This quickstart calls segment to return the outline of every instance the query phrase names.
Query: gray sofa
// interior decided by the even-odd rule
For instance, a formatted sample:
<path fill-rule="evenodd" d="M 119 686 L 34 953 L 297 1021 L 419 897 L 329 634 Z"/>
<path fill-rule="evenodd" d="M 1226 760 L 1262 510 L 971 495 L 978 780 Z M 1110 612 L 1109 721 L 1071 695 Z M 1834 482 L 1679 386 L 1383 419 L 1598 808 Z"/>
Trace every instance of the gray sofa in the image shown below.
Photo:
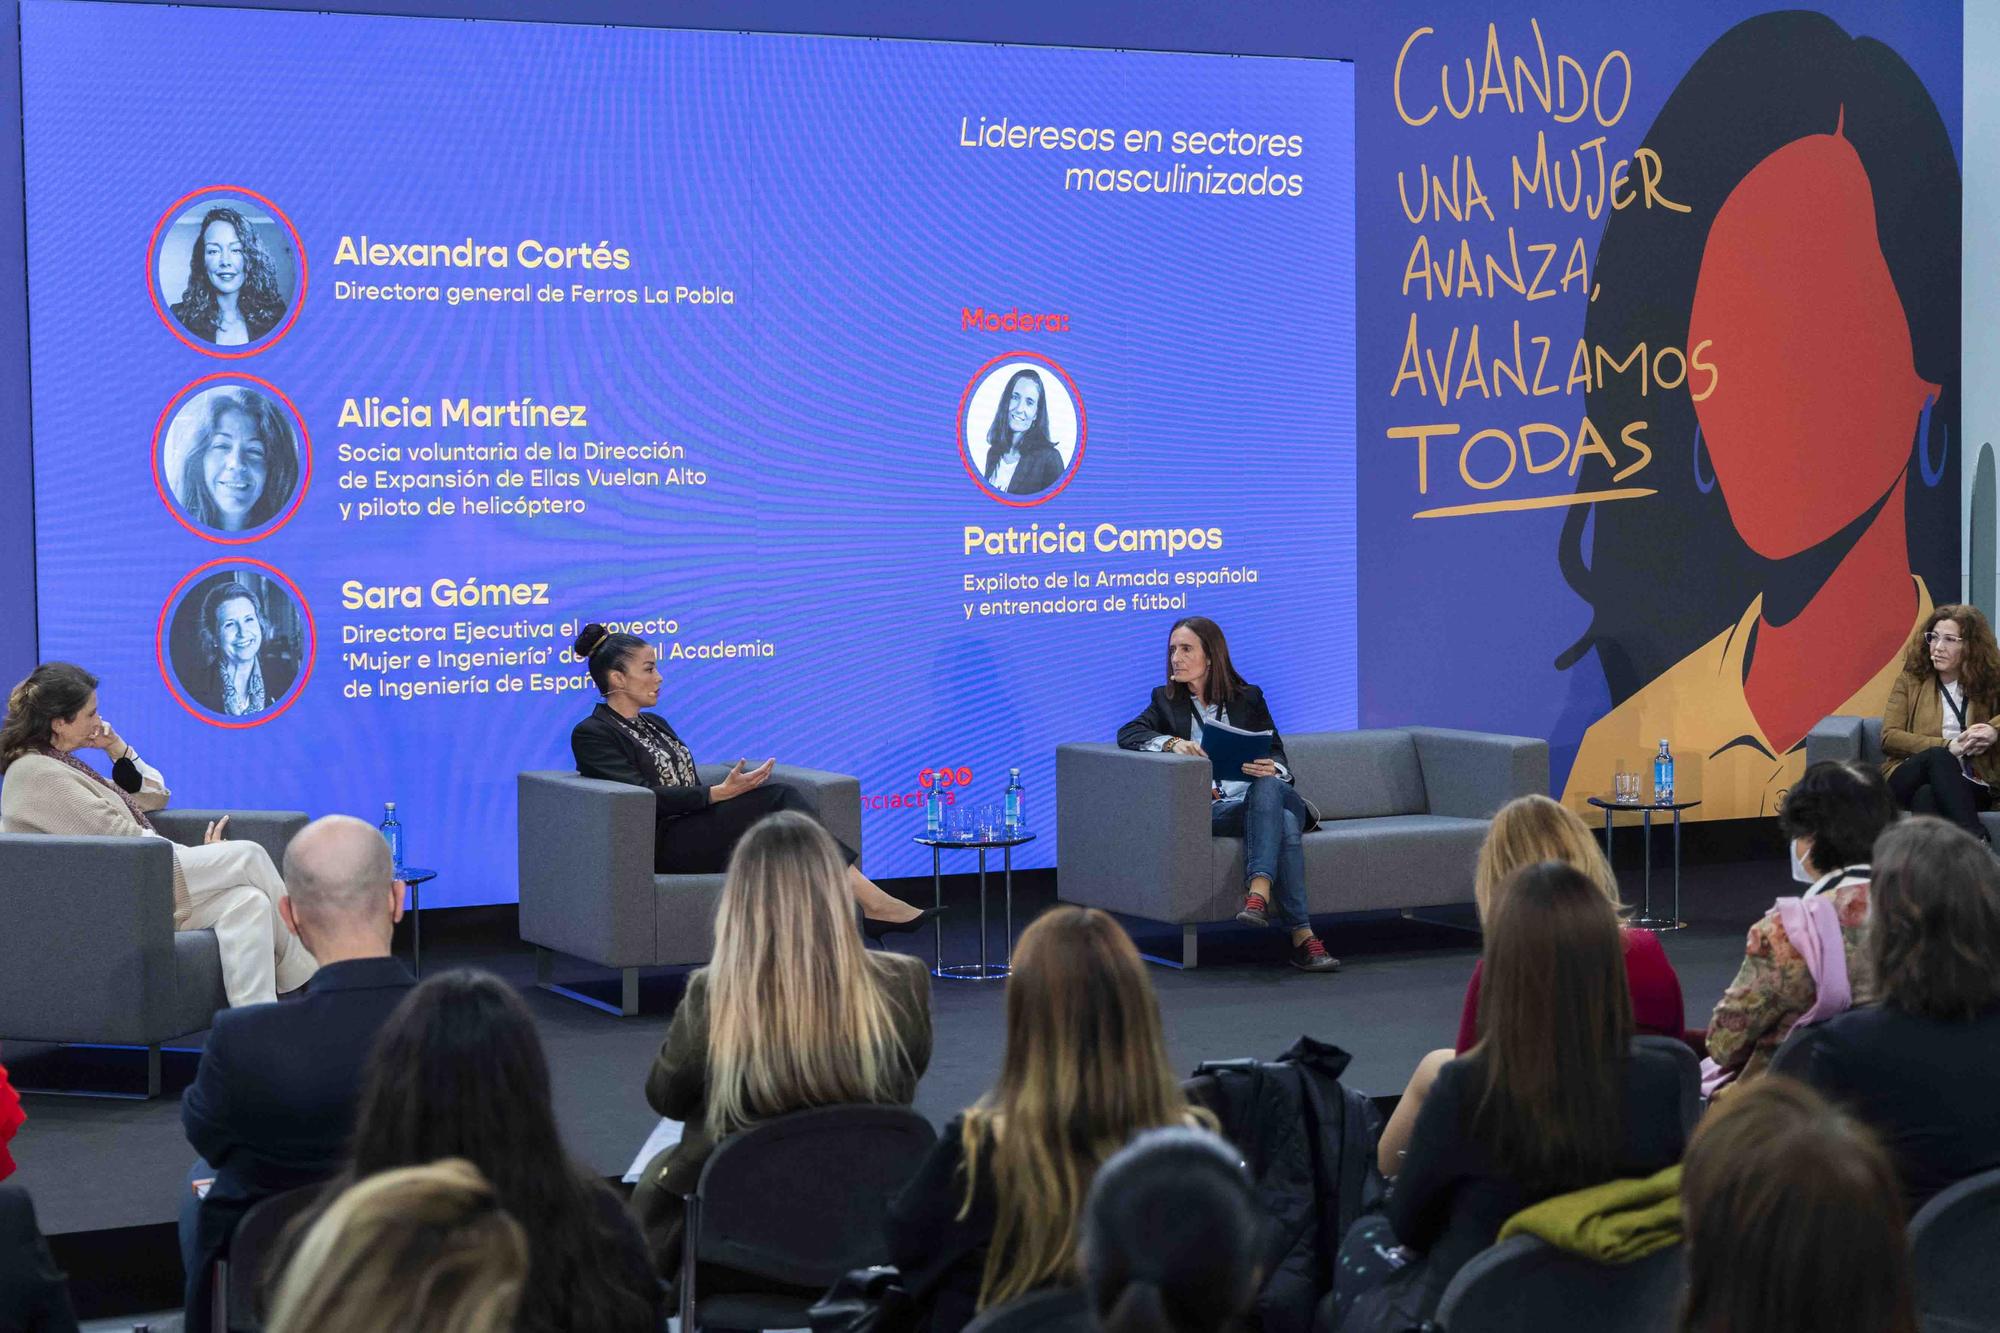
<path fill-rule="evenodd" d="M 1315 914 L 1413 908 L 1470 901 L 1475 859 L 1493 813 L 1509 799 L 1549 789 L 1548 749 L 1544 740 L 1415 726 L 1401 729 L 1299 734 L 1284 739 L 1297 787 L 1318 809 L 1324 822 L 1304 839 L 1309 906 Z M 1064 901 L 1182 927 L 1182 967 L 1197 965 L 1197 926 L 1232 919 L 1241 904 L 1244 882 L 1241 840 L 1213 837 L 1209 830 L 1209 767 L 1206 761 L 1103 744 L 1066 744 L 1057 749 L 1058 893 Z"/>
<path fill-rule="evenodd" d="M 519 934 L 537 948 L 537 985 L 613 1014 L 634 1015 L 638 1008 L 638 971 L 641 967 L 706 964 L 712 952 L 714 914 L 724 876 L 654 874 L 655 796 L 646 788 L 583 777 L 572 771 L 531 771 L 518 774 Z M 861 848 L 860 783 L 855 777 L 779 764 L 770 779 L 795 788 L 833 836 L 857 851 Z M 621 1000 L 615 1007 L 553 982 L 553 960 L 558 952 L 621 972 Z M 712 786 L 724 780 L 727 765 L 699 765 L 699 781 Z"/>
<path fill-rule="evenodd" d="M 1806 741 L 1806 758 L 1808 765 L 1825 760 L 1853 760 L 1877 767 L 1886 760 L 1881 741 L 1882 723 L 1881 717 L 1833 715 L 1823 719 L 1809 731 Z M 1981 820 L 1990 836 L 2000 845 L 2000 811 L 1981 812 Z"/>
<path fill-rule="evenodd" d="M 161 1045 L 210 1026 L 216 1010 L 228 1007 L 213 930 L 174 931 L 172 850 L 158 838 L 66 837 L 0 833 L 0 996 L 0 1040 L 128 1045 L 147 1049 L 146 1096 L 158 1096 L 161 1088 Z M 149 816 L 159 832 L 180 845 L 199 845 L 209 822 L 229 814 L 228 836 L 258 842 L 280 865 L 288 842 L 309 820 L 302 812 L 167 810 Z"/>

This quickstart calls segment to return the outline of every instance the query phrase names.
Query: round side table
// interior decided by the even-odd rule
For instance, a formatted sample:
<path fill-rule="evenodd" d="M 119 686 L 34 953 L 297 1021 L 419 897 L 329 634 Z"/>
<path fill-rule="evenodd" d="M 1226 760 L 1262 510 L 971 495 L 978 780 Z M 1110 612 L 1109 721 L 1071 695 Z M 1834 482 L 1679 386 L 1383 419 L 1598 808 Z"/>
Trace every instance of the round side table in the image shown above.
<path fill-rule="evenodd" d="M 439 873 L 436 869 L 404 866 L 395 868 L 394 874 L 397 881 L 407 886 L 409 894 L 409 913 L 412 925 L 413 946 L 412 969 L 415 976 L 422 977 L 421 951 L 421 920 L 420 891 L 421 885 L 437 878 Z"/>
<path fill-rule="evenodd" d="M 1592 795 L 1586 803 L 1605 811 L 1605 853 L 1607 862 L 1611 862 L 1614 815 L 1618 812 L 1634 812 L 1642 815 L 1644 872 L 1644 903 L 1639 915 L 1630 920 L 1629 925 L 1658 932 L 1684 929 L 1687 923 L 1680 919 L 1681 850 L 1682 812 L 1700 805 L 1700 800 L 1658 802 L 1622 802 Z M 1651 869 L 1650 842 L 1654 813 L 1672 813 L 1673 877 L 1673 908 L 1669 917 L 1655 916 L 1650 893 Z"/>
<path fill-rule="evenodd" d="M 1024 829 L 991 837 L 958 837 L 921 835 L 912 840 L 931 849 L 933 854 L 934 907 L 942 907 L 941 866 L 943 852 L 950 850 L 977 851 L 980 894 L 980 956 L 978 962 L 946 965 L 942 956 L 942 919 L 934 918 L 934 976 L 943 979 L 984 981 L 1005 978 L 1010 974 L 1011 936 L 1011 849 L 1033 841 L 1037 835 Z M 1004 914 L 1003 957 L 998 963 L 989 962 L 987 908 L 987 853 L 998 849 L 1002 853 L 1004 878 Z"/>

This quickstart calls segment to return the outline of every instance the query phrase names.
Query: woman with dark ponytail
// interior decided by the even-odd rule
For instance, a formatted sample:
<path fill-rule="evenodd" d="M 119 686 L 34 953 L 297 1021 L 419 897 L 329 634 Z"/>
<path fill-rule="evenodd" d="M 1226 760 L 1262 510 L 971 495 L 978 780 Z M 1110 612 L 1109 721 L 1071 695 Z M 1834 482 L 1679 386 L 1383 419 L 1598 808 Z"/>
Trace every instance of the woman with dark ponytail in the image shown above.
<path fill-rule="evenodd" d="M 1244 1327 L 1261 1282 L 1260 1261 L 1267 1223 L 1256 1207 L 1240 1158 L 1218 1137 L 1204 1130 L 1176 1127 L 1144 1131 L 1099 1170 L 1087 1202 L 1080 1254 L 1091 1307 L 1101 1333 L 1227 1333 Z"/>
<path fill-rule="evenodd" d="M 656 648 L 632 634 L 613 632 L 594 622 L 583 627 L 572 650 L 585 664 L 603 700 L 572 732 L 571 744 L 578 772 L 587 777 L 646 787 L 656 795 L 655 873 L 721 874 L 740 837 L 764 816 L 786 809 L 814 815 L 798 792 L 782 782 L 769 782 L 776 760 L 748 769 L 740 759 L 719 784 L 702 783 L 690 750 L 664 718 L 646 710 L 657 704 L 661 685 Z M 921 910 L 889 895 L 857 869 L 858 852 L 842 845 L 849 889 L 862 909 L 870 936 L 912 931 L 936 914 L 932 909 Z"/>

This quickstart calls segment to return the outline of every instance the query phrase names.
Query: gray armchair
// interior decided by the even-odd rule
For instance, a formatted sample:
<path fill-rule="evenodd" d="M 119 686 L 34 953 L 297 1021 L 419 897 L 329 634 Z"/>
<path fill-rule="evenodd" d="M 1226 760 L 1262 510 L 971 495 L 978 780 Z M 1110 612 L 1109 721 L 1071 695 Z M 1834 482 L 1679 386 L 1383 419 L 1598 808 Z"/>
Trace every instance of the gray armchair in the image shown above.
<path fill-rule="evenodd" d="M 1315 914 L 1424 907 L 1471 900 L 1474 863 L 1493 811 L 1516 796 L 1549 791 L 1548 750 L 1541 739 L 1417 727 L 1286 736 L 1285 743 L 1298 790 L 1319 810 L 1323 823 L 1304 838 L 1309 907 Z M 1233 919 L 1241 901 L 1244 876 L 1241 839 L 1212 837 L 1209 828 L 1209 766 L 1203 761 L 1100 744 L 1065 744 L 1057 749 L 1058 891 L 1062 900 L 1182 927 L 1182 967 L 1196 966 L 1198 925 Z"/>
<path fill-rule="evenodd" d="M 92 1043 L 144 1047 L 147 1053 L 146 1097 L 160 1095 L 162 1044 L 209 1027 L 216 1011 L 228 1006 L 213 930 L 174 930 L 172 849 L 160 839 L 0 834 L 0 951 L 0 1039 L 52 1043 Z M 288 842 L 309 820 L 300 812 L 165 810 L 149 816 L 160 833 L 182 845 L 199 845 L 210 821 L 229 814 L 228 836 L 259 842 L 280 864 Z"/>
<path fill-rule="evenodd" d="M 1825 760 L 1851 760 L 1877 767 L 1887 760 L 1881 742 L 1882 718 L 1874 716 L 1833 715 L 1822 719 L 1808 734 L 1806 740 L 1806 760 L 1808 765 Z M 1980 816 L 1989 836 L 2000 846 L 2000 811 L 1982 811 Z"/>
<path fill-rule="evenodd" d="M 566 771 L 530 771 L 518 775 L 519 932 L 522 940 L 537 947 L 537 985 L 609 1013 L 628 1016 L 638 1012 L 638 970 L 642 967 L 704 964 L 712 953 L 714 914 L 724 876 L 654 874 L 655 796 L 643 787 L 582 777 Z M 795 788 L 834 837 L 858 851 L 861 845 L 860 784 L 856 777 L 779 764 L 770 779 Z M 621 972 L 621 999 L 617 1008 L 553 982 L 553 960 L 558 952 Z M 728 770 L 724 765 L 699 765 L 698 776 L 704 784 L 720 784 Z"/>

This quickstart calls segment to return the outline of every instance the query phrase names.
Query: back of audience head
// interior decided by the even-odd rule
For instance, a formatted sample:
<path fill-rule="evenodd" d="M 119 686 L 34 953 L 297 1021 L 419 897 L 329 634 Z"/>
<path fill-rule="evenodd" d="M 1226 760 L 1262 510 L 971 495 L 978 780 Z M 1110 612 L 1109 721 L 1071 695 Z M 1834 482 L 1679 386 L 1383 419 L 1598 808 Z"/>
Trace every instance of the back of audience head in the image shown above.
<path fill-rule="evenodd" d="M 1745 1085 L 1719 1101 L 1700 1122 L 1685 1158 L 1681 1193 L 1689 1283 L 1682 1333 L 1915 1333 L 1911 1275 L 1900 1189 L 1890 1160 L 1872 1134 L 1803 1084 L 1775 1074 Z"/>
<path fill-rule="evenodd" d="M 395 923 L 402 918 L 402 897 L 386 842 L 379 830 L 352 816 L 330 815 L 315 820 L 293 838 L 285 850 L 283 871 L 287 892 L 279 907 L 287 923 L 322 962 L 335 961 L 331 955 L 352 956 L 363 952 L 387 955 Z"/>
<path fill-rule="evenodd" d="M 1565 862 L 1547 861 L 1518 870 L 1501 886 L 1494 912 L 1486 922 L 1479 1018 L 1482 1087 L 1475 1101 L 1478 1130 L 1497 1160 L 1515 1175 L 1567 1190 L 1598 1183 L 1613 1173 L 1622 1139 L 1623 1066 L 1635 1031 L 1619 923 L 1612 905 L 1588 876 Z"/>
<path fill-rule="evenodd" d="M 1954 824 L 1932 816 L 1915 816 L 1891 826 L 1876 842 L 1873 853 L 1868 946 L 1878 1001 L 1889 1008 L 1942 1021 L 1971 1020 L 2000 1004 L 2000 865 L 1985 844 Z"/>
<path fill-rule="evenodd" d="M 1850 866 L 1867 864 L 1876 839 L 1902 814 L 1879 771 L 1855 762 L 1826 760 L 1810 765 L 1786 793 L 1778 815 L 1781 833 L 1792 842 L 1802 864 L 1817 877 Z"/>
<path fill-rule="evenodd" d="M 334 1200 L 307 1230 L 278 1285 L 269 1326 L 273 1333 L 372 1333 L 384 1329 L 422 1329 L 439 1333 L 505 1333 L 513 1327 L 529 1262 L 524 1230 L 501 1206 L 491 1186 L 470 1163 L 454 1159 L 387 1172 L 354 1185 Z"/>
<path fill-rule="evenodd" d="M 402 1001 L 378 1035 L 360 1093 L 350 1171 L 352 1179 L 451 1157 L 465 1158 L 483 1173 L 527 1233 L 536 1276 L 524 1295 L 523 1328 L 633 1328 L 651 1313 L 631 1307 L 632 1292 L 609 1278 L 616 1257 L 594 1184 L 566 1155 L 556 1127 L 548 1065 L 531 1016 L 516 991 L 488 972 L 456 969 L 427 978 Z"/>
<path fill-rule="evenodd" d="M 1097 1167 L 1141 1129 L 1188 1122 L 1191 1112 L 1168 1063 L 1156 998 L 1136 950 L 1122 928 L 1103 911 L 1060 905 L 1037 918 L 1019 939 L 1006 992 L 1006 1037 L 1000 1081 L 964 1118 L 967 1196 L 960 1215 L 970 1212 L 981 1154 L 990 1152 L 998 1215 L 978 1301 L 984 1309 L 1035 1289 L 1075 1278 L 1076 1233 L 1086 1191 Z"/>
<path fill-rule="evenodd" d="M 717 1139 L 765 1115 L 814 1106 L 895 1101 L 895 1088 L 912 1080 L 910 1057 L 901 1045 L 888 998 L 875 976 L 882 964 L 865 951 L 853 923 L 854 907 L 836 842 L 816 821 L 796 812 L 778 812 L 759 821 L 738 842 L 731 856 L 716 921 L 714 958 L 707 972 L 709 1027 L 707 1123 Z"/>
<path fill-rule="evenodd" d="M 1512 799 L 1496 813 L 1481 848 L 1475 872 L 1475 899 L 1482 922 L 1491 917 L 1496 893 L 1509 876 L 1522 868 L 1544 861 L 1563 861 L 1584 874 L 1616 910 L 1621 907 L 1618 883 L 1591 830 L 1576 813 L 1547 796 L 1536 794 Z"/>
<path fill-rule="evenodd" d="M 1242 1163 L 1220 1138 L 1204 1130 L 1179 1127 L 1148 1130 L 1108 1160 L 1098 1172 L 1088 1196 L 1080 1252 L 1091 1308 L 1103 1333 L 1216 1333 L 1237 1327 L 1255 1300 L 1268 1222 L 1253 1196 Z"/>

